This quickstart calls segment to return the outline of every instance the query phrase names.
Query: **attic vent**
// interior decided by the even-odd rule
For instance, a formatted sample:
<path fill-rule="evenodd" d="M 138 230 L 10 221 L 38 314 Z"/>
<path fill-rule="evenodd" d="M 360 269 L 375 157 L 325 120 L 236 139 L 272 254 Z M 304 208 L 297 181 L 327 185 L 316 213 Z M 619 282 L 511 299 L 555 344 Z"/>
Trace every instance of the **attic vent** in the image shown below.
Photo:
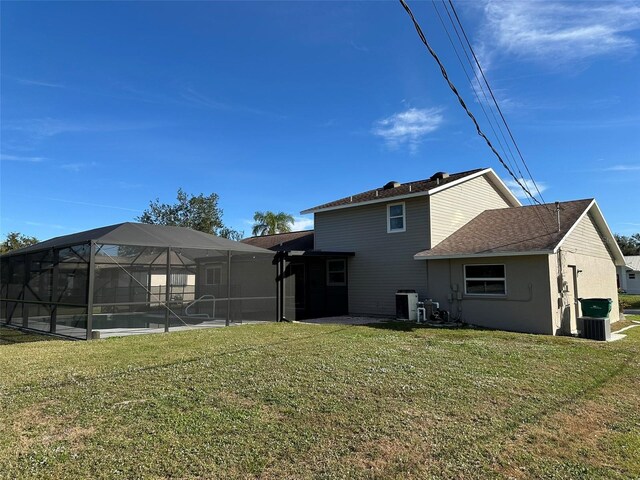
<path fill-rule="evenodd" d="M 441 180 L 449 177 L 449 174 L 446 172 L 436 172 L 431 176 L 429 180 Z"/>
<path fill-rule="evenodd" d="M 396 181 L 391 181 L 384 185 L 383 189 L 386 190 L 392 189 L 400 186 L 402 185 L 398 182 Z"/>

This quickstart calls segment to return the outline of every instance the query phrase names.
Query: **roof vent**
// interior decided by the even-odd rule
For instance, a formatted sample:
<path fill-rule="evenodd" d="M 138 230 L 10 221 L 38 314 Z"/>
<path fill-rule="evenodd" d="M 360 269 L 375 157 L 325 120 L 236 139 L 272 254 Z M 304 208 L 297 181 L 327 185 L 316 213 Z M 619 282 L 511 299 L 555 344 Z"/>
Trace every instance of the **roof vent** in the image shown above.
<path fill-rule="evenodd" d="M 433 181 L 434 180 L 441 180 L 449 177 L 449 174 L 446 172 L 436 172 L 431 176 L 429 180 Z"/>
<path fill-rule="evenodd" d="M 383 189 L 386 190 L 392 189 L 401 186 L 401 183 L 400 183 L 396 181 L 391 181 L 384 185 Z"/>

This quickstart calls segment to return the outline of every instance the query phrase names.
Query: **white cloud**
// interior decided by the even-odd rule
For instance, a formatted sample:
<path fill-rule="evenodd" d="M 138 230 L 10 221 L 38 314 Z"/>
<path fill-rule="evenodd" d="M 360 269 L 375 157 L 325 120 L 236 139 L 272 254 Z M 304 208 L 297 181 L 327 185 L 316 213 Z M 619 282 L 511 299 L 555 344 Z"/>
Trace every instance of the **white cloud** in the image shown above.
<path fill-rule="evenodd" d="M 305 217 L 294 217 L 294 222 L 293 229 L 294 231 L 309 230 L 314 228 L 314 219 Z"/>
<path fill-rule="evenodd" d="M 372 133 L 383 138 L 389 147 L 396 148 L 403 145 L 407 145 L 414 152 L 422 140 L 425 136 L 439 128 L 443 121 L 442 109 L 438 108 L 419 109 L 411 108 L 407 110 L 380 120 L 375 123 Z"/>
<path fill-rule="evenodd" d="M 602 169 L 605 171 L 628 172 L 629 171 L 640 171 L 640 165 L 616 165 Z"/>
<path fill-rule="evenodd" d="M 526 58 L 533 58 L 556 64 L 569 61 L 583 60 L 598 56 L 614 54 L 633 54 L 637 47 L 637 42 L 627 33 L 640 28 L 640 5 L 629 2 L 573 2 L 563 3 L 551 1 L 521 1 L 487 0 L 484 9 L 487 35 L 493 46 L 499 49 Z"/>
<path fill-rule="evenodd" d="M 22 156 L 6 154 L 0 154 L 0 161 L 6 161 L 25 162 L 36 163 L 44 161 L 46 157 L 30 156 Z"/>
<path fill-rule="evenodd" d="M 76 173 L 89 167 L 93 167 L 98 165 L 97 164 L 96 162 L 85 163 L 79 162 L 81 163 L 74 163 L 64 164 L 60 165 L 60 168 L 67 171 Z"/>
<path fill-rule="evenodd" d="M 538 196 L 538 191 L 541 193 L 545 191 L 548 187 L 545 183 L 538 181 L 534 184 L 532 180 L 529 179 L 519 178 L 520 183 L 524 185 L 534 196 Z M 517 198 L 522 199 L 529 198 L 529 197 L 522 187 L 513 179 L 509 179 L 504 182 L 507 186 Z"/>

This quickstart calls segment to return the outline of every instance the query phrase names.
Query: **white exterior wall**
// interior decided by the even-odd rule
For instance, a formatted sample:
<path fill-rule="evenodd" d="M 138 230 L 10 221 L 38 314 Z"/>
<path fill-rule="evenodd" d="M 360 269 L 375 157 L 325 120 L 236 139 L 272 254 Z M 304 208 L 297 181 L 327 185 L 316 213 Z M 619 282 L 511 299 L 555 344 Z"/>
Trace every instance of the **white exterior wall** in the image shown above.
<path fill-rule="evenodd" d="M 513 206 L 483 175 L 470 180 L 432 195 L 430 199 L 431 217 L 431 247 L 435 246 L 439 243 L 485 210 L 503 208 Z"/>
<path fill-rule="evenodd" d="M 618 267 L 618 273 L 620 281 L 620 288 L 629 294 L 640 294 L 640 271 L 634 270 L 626 266 L 622 267 Z M 630 275 L 635 276 L 635 278 L 630 278 Z"/>
<path fill-rule="evenodd" d="M 449 311 L 453 318 L 459 318 L 467 323 L 489 328 L 530 333 L 547 334 L 554 334 L 549 278 L 548 255 L 531 255 L 471 259 L 428 260 L 428 296 L 439 303 L 441 308 Z M 505 264 L 506 286 L 506 295 L 465 295 L 464 265 L 476 265 L 479 264 Z"/>
<path fill-rule="evenodd" d="M 568 277 L 574 275 L 570 266 L 574 266 L 578 270 L 577 279 L 577 298 L 611 298 L 613 302 L 612 308 L 609 318 L 612 323 L 619 319 L 616 274 L 616 266 L 609 250 L 601 236 L 591 216 L 587 214 L 577 225 L 562 244 L 556 255 L 551 256 L 549 260 L 550 282 L 553 288 L 552 293 L 554 297 L 554 323 L 559 329 L 567 315 L 566 308 L 571 308 L 573 298 L 571 292 L 564 292 L 563 281 L 571 285 L 573 280 Z M 576 316 L 582 316 L 579 307 Z"/>

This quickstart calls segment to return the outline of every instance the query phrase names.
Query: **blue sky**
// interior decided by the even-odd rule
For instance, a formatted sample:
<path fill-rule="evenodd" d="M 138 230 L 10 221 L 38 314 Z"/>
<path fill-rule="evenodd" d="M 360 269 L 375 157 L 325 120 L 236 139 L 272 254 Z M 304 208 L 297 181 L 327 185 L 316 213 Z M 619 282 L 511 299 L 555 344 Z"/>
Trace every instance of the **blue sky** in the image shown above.
<path fill-rule="evenodd" d="M 475 132 L 415 32 L 404 10 L 395 2 L 254 3 L 176 2 L 1 2 L 1 234 L 16 230 L 41 239 L 133 219 L 154 199 L 172 202 L 179 186 L 192 194 L 218 192 L 225 223 L 249 235 L 255 210 L 286 211 L 298 217 L 301 210 L 396 180 L 401 182 L 426 178 L 436 171 L 457 171 L 490 166 L 507 181 L 508 175 Z M 640 2 L 486 1 L 456 2 L 461 19 L 505 113 L 510 126 L 546 201 L 596 197 L 613 232 L 629 235 L 640 230 Z M 430 42 L 483 127 L 491 132 L 431 2 L 410 3 Z M 310 228 L 309 216 L 299 218 L 295 229 Z"/>

